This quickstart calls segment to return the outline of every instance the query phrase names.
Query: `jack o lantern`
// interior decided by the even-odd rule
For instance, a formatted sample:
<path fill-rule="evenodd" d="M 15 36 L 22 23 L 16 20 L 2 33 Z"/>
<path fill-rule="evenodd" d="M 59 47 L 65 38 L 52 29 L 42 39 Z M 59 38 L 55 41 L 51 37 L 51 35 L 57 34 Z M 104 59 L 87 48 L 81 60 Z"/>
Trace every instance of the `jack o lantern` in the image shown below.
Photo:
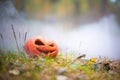
<path fill-rule="evenodd" d="M 56 57 L 58 53 L 58 48 L 55 42 L 39 36 L 36 37 L 34 37 L 29 39 L 25 42 L 24 47 L 25 50 L 28 55 L 28 56 L 32 57 L 33 56 L 39 56 L 39 55 L 43 57 L 49 56 L 52 57 Z"/>

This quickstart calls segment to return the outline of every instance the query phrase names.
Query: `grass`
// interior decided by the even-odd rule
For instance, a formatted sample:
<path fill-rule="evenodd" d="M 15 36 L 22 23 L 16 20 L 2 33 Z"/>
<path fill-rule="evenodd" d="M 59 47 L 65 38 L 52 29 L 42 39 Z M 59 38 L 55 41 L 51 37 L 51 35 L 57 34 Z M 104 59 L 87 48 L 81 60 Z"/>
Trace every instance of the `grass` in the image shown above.
<path fill-rule="evenodd" d="M 117 72 L 111 76 L 111 74 L 109 74 L 109 72 L 103 69 L 101 69 L 98 71 L 97 71 L 92 67 L 86 63 L 81 65 L 82 62 L 78 62 L 81 60 L 79 60 L 73 63 L 70 63 L 74 60 L 75 56 L 73 55 L 65 55 L 59 54 L 56 58 L 52 58 L 48 57 L 44 58 L 40 57 L 32 58 L 27 57 L 21 54 L 15 54 L 12 52 L 8 52 L 8 54 L 4 54 L 4 52 L 1 52 L 0 55 L 0 80 L 57 80 L 57 76 L 60 75 L 67 77 L 67 80 L 119 80 L 120 78 L 120 73 L 118 72 Z M 64 68 L 65 70 L 64 72 L 60 73 L 56 72 L 61 68 Z M 119 64 L 119 68 L 120 70 L 120 66 Z"/>

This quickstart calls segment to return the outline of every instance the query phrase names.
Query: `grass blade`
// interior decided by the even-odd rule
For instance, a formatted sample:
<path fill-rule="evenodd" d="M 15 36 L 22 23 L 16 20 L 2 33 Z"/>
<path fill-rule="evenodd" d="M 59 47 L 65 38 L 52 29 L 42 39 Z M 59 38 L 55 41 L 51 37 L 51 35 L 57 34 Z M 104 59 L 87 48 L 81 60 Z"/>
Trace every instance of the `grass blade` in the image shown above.
<path fill-rule="evenodd" d="M 20 52 L 18 44 L 17 39 L 14 28 L 12 24 L 11 25 L 12 29 L 14 38 L 17 46 L 18 52 L 19 53 Z"/>
<path fill-rule="evenodd" d="M 25 43 L 27 36 L 27 32 L 25 32 L 24 41 Z"/>

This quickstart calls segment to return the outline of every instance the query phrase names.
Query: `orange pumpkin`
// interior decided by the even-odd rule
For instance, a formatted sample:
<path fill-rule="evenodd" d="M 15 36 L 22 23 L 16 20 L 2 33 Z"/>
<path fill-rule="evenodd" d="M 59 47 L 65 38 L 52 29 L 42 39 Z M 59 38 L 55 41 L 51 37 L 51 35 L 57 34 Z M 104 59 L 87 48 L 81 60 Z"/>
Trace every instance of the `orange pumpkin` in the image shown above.
<path fill-rule="evenodd" d="M 38 56 L 39 55 L 43 57 L 49 56 L 52 57 L 56 57 L 58 53 L 58 48 L 55 42 L 39 36 L 35 37 L 34 37 L 27 40 L 24 45 L 24 48 L 26 52 L 29 56 Z"/>

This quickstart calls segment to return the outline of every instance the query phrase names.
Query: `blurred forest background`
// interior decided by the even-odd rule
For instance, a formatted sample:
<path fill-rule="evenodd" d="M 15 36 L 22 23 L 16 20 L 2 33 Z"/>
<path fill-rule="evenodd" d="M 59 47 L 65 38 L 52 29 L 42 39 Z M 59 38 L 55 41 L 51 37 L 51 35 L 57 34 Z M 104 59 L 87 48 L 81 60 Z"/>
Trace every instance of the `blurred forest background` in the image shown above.
<path fill-rule="evenodd" d="M 31 0 L 13 0 L 14 2 L 14 4 L 17 10 L 21 13 L 28 18 L 36 19 L 40 20 L 44 20 L 48 19 L 50 21 L 58 20 L 61 21 L 67 21 L 71 22 L 75 25 L 80 24 L 89 23 L 89 22 L 98 20 L 100 18 L 105 15 L 111 14 L 111 13 L 116 15 L 118 20 L 116 21 L 120 22 L 120 0 L 33 0 L 35 1 Z"/>

